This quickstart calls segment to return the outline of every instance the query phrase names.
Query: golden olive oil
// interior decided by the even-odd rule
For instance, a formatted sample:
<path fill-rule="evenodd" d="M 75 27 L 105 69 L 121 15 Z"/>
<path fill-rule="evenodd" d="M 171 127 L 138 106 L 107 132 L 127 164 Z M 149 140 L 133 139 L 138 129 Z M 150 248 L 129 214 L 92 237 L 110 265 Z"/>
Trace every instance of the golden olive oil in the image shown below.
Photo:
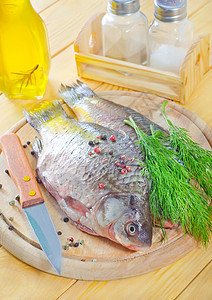
<path fill-rule="evenodd" d="M 44 22 L 34 10 L 29 0 L 1 0 L 0 3 L 0 81 L 0 89 L 8 98 L 37 99 L 41 99 L 46 89 L 47 79 L 50 63 L 49 50 L 46 30 Z"/>

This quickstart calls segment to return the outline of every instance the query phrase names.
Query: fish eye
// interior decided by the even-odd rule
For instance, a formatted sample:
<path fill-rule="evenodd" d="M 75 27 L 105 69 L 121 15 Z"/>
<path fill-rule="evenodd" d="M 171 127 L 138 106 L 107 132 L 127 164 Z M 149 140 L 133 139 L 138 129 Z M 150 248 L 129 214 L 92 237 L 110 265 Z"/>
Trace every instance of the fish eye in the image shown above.
<path fill-rule="evenodd" d="M 133 223 L 128 223 L 125 228 L 127 234 L 128 234 L 132 236 L 136 234 L 137 230 L 137 225 Z"/>

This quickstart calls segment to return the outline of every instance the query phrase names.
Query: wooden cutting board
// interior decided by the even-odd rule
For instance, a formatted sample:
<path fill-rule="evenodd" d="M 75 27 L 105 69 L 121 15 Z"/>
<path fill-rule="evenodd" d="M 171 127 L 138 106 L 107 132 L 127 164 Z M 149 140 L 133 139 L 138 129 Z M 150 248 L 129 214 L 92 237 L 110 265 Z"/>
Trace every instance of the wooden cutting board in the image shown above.
<path fill-rule="evenodd" d="M 54 199 L 45 189 L 41 183 L 41 190 L 45 199 L 48 210 L 51 216 L 57 231 L 63 232 L 59 237 L 61 241 L 62 248 L 66 245 L 67 239 L 73 237 L 75 241 L 84 240 L 84 244 L 77 247 L 71 247 L 67 250 L 62 249 L 62 276 L 78 279 L 91 280 L 108 280 L 124 278 L 137 275 L 155 270 L 170 264 L 174 262 L 185 255 L 197 246 L 192 237 L 187 234 L 185 236 L 180 228 L 173 230 L 167 230 L 167 241 L 161 242 L 162 235 L 160 229 L 154 230 L 152 247 L 148 251 L 142 252 L 136 252 L 128 250 L 121 246 L 105 238 L 92 236 L 80 231 L 72 224 L 63 222 L 65 215 L 59 207 Z M 16 201 L 14 206 L 9 205 L 9 201 L 15 198 L 18 193 L 17 188 L 10 177 L 4 172 L 7 168 L 5 159 L 2 153 L 0 155 L 0 183 L 4 186 L 0 190 L 0 243 L 10 252 L 18 258 L 28 264 L 43 271 L 55 274 L 55 272 L 47 260 L 36 238 L 18 201 Z M 112 91 L 99 93 L 100 96 L 132 108 L 141 113 L 162 127 L 167 128 L 166 124 L 161 115 L 161 106 L 164 99 L 153 95 L 133 92 L 122 92 Z M 192 113 L 175 103 L 170 102 L 167 106 L 167 115 L 174 124 L 188 129 L 194 141 L 198 142 L 203 148 L 211 150 L 212 140 L 212 131 L 202 120 Z M 10 132 L 16 132 L 24 145 L 28 140 L 32 143 L 37 132 L 23 119 L 10 130 Z M 32 148 L 29 144 L 25 150 L 34 171 L 36 167 L 36 161 L 35 157 L 31 155 Z M 10 231 L 8 227 L 13 224 L 14 230 Z M 64 103 L 63 106 L 67 112 L 67 108 Z M 12 216 L 13 220 L 9 220 Z"/>

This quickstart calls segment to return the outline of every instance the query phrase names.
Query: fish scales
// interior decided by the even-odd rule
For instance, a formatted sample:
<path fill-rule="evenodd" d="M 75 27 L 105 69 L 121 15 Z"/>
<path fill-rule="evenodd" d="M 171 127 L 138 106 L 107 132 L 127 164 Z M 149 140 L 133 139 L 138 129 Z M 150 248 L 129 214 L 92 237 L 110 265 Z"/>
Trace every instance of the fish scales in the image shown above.
<path fill-rule="evenodd" d="M 84 122 L 92 122 L 101 124 L 102 126 L 106 126 L 112 129 L 121 131 L 126 133 L 134 142 L 138 142 L 137 137 L 133 128 L 125 124 L 124 121 L 129 119 L 129 116 L 132 116 L 139 128 L 148 134 L 151 134 L 151 125 L 157 130 L 161 130 L 164 134 L 168 135 L 168 132 L 158 125 L 147 118 L 143 115 L 128 107 L 123 106 L 115 103 L 106 99 L 101 98 L 96 94 L 85 84 L 77 80 L 77 84 L 74 84 L 70 86 L 61 85 L 59 92 L 60 95 L 69 107 L 73 110 L 79 121 Z"/>
<path fill-rule="evenodd" d="M 143 250 L 150 247 L 152 238 L 152 228 L 149 204 L 149 182 L 145 175 L 140 176 L 143 166 L 138 164 L 139 153 L 135 145 L 127 135 L 95 123 L 80 122 L 68 117 L 58 102 L 54 101 L 50 103 L 45 103 L 35 111 L 24 111 L 27 120 L 40 134 L 42 141 L 35 140 L 34 148 L 37 158 L 37 172 L 47 190 L 54 196 L 60 206 L 78 228 L 89 233 L 106 237 L 132 250 Z M 111 134 L 115 136 L 115 143 L 110 140 Z M 98 146 L 100 153 L 94 152 Z M 89 144 L 92 140 L 93 145 Z M 127 167 L 129 171 L 125 172 Z"/>

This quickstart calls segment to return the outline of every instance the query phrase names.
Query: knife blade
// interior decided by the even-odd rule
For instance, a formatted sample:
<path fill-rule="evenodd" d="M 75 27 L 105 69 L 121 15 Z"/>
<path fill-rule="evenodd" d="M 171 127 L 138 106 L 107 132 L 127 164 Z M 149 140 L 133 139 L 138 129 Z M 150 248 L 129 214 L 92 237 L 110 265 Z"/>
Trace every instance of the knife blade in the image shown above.
<path fill-rule="evenodd" d="M 45 204 L 44 200 L 25 152 L 18 136 L 14 133 L 9 133 L 0 137 L 0 145 L 5 155 L 9 172 L 19 191 L 21 205 L 37 238 L 50 263 L 59 275 L 61 274 L 61 244 L 54 226 Z"/>

